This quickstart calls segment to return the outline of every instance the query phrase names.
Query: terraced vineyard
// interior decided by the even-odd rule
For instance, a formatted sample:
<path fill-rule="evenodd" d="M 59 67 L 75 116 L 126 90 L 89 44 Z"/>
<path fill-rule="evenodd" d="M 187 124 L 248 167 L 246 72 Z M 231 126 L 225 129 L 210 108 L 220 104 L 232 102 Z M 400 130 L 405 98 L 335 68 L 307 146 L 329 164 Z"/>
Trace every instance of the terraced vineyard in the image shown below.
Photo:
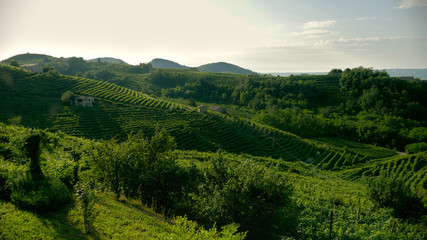
<path fill-rule="evenodd" d="M 421 153 L 410 155 L 401 155 L 375 160 L 357 167 L 350 169 L 340 171 L 343 175 L 351 178 L 365 176 L 376 176 L 383 173 L 393 176 L 397 176 L 397 178 L 405 182 L 406 186 L 408 186 L 412 192 L 422 198 L 424 203 L 427 203 L 427 152 L 421 152 Z"/>
<path fill-rule="evenodd" d="M 323 162 L 329 162 L 338 158 L 341 159 L 344 154 L 317 147 L 315 144 L 301 139 L 294 135 L 265 126 L 244 121 L 238 118 L 227 117 L 214 113 L 201 115 L 193 111 L 188 111 L 184 106 L 150 97 L 143 93 L 105 82 L 62 75 L 54 76 L 43 74 L 36 75 L 17 68 L 2 66 L 0 72 L 3 77 L 0 83 L 2 95 L 8 96 L 0 100 L 4 114 L 0 117 L 1 121 L 6 122 L 16 115 L 22 117 L 21 124 L 30 127 L 48 128 L 53 131 L 61 131 L 74 135 L 88 138 L 103 139 L 115 138 L 122 139 L 132 132 L 143 131 L 145 135 L 151 136 L 157 127 L 164 128 L 175 138 L 180 149 L 206 151 L 214 151 L 221 149 L 235 153 L 246 153 L 258 156 L 270 156 L 288 161 Z M 61 94 L 69 90 L 78 95 L 86 95 L 95 97 L 95 106 L 90 108 L 74 106 L 64 106 L 60 100 Z"/>

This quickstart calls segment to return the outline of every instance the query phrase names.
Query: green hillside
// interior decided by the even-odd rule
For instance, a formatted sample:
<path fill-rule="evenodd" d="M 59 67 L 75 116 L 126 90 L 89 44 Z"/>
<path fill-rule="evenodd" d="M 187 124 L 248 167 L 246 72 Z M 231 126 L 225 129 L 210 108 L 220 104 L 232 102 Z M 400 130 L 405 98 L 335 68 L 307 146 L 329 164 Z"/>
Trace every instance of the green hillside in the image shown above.
<path fill-rule="evenodd" d="M 76 57 L 65 60 L 59 72 L 52 68 L 39 75 L 18 67 L 0 65 L 0 239 L 26 238 L 29 234 L 37 238 L 82 239 L 121 239 L 126 238 L 183 239 L 241 239 L 245 233 L 248 239 L 425 239 L 427 206 L 427 130 L 423 111 L 427 103 L 422 97 L 427 85 L 421 82 L 406 82 L 388 77 L 385 73 L 359 68 L 321 76 L 300 76 L 278 77 L 199 72 L 187 69 L 153 69 L 150 64 L 130 65 L 99 62 L 87 62 Z M 195 107 L 184 104 L 189 99 L 204 101 L 210 105 L 226 105 L 248 114 L 245 118 L 211 111 L 201 115 Z M 69 94 L 94 97 L 93 107 L 72 106 L 67 98 Z M 88 219 L 92 220 L 95 231 L 88 230 Z M 192 222 L 179 218 L 186 215 Z M 405 147 L 406 153 L 395 151 Z"/>
<path fill-rule="evenodd" d="M 142 93 L 105 82 L 62 75 L 56 75 L 42 74 L 36 75 L 17 68 L 2 66 L 1 71 L 2 76 L 1 89 L 3 97 L 0 101 L 2 107 L 1 121 L 8 122 L 18 119 L 23 126 L 45 128 L 55 131 L 62 131 L 72 135 L 98 139 L 125 138 L 129 133 L 143 130 L 147 136 L 151 136 L 157 127 L 166 129 L 176 140 L 180 149 L 207 151 L 214 151 L 221 149 L 236 153 L 247 153 L 260 156 L 271 156 L 291 161 L 326 161 L 336 155 L 294 135 L 265 126 L 248 122 L 235 117 L 229 117 L 214 113 L 202 115 L 183 106 L 150 97 Z M 95 100 L 95 106 L 90 108 L 71 106 L 64 106 L 60 99 L 62 94 L 67 91 L 71 91 L 78 95 L 94 96 Z"/>
<path fill-rule="evenodd" d="M 150 63 L 153 67 L 158 68 L 176 69 L 189 69 L 189 67 L 185 66 L 169 60 L 157 58 L 155 59 L 153 59 Z"/>
<path fill-rule="evenodd" d="M 100 58 L 96 58 L 88 60 L 90 62 L 101 62 L 114 63 L 123 64 L 127 64 L 126 62 L 120 59 L 108 57 L 102 57 Z"/>
<path fill-rule="evenodd" d="M 9 63 L 13 60 L 17 61 L 20 64 L 24 64 L 41 63 L 45 63 L 58 60 L 60 58 L 56 58 L 48 55 L 42 54 L 35 54 L 28 53 L 24 54 L 20 54 L 1 61 L 8 64 Z"/>
<path fill-rule="evenodd" d="M 247 69 L 242 68 L 236 65 L 224 62 L 216 62 L 218 63 L 213 63 L 207 64 L 200 66 L 197 68 L 199 71 L 206 72 L 225 73 L 245 74 L 254 74 L 256 73 L 252 71 Z"/>
<path fill-rule="evenodd" d="M 395 173 L 418 195 L 426 196 L 426 152 L 414 155 L 390 157 L 337 172 L 325 171 L 303 162 L 287 162 L 276 158 L 258 157 L 245 154 L 217 153 L 176 150 L 163 154 L 164 160 L 178 169 L 174 172 L 154 172 L 157 188 L 167 187 L 169 191 L 160 191 L 159 197 L 166 195 L 170 200 L 181 199 L 174 208 L 167 208 L 173 215 L 158 214 L 160 207 L 150 208 L 140 202 L 144 198 L 133 198 L 123 189 L 125 196 L 115 199 L 107 179 L 97 174 L 97 155 L 104 144 L 112 156 L 100 166 L 122 154 L 127 157 L 130 149 L 125 147 L 116 153 L 111 143 L 78 138 L 59 133 L 41 132 L 47 141 L 41 149 L 40 163 L 43 174 L 50 179 L 59 178 L 63 183 L 93 181 L 93 210 L 95 214 L 91 221 L 92 230 L 89 235 L 85 226 L 85 216 L 78 197 L 65 207 L 40 213 L 19 207 L 16 195 L 11 195 L 12 200 L 6 198 L 8 188 L 18 192 L 15 186 L 29 170 L 25 155 L 20 148 L 34 132 L 29 129 L 10 126 L 0 123 L 0 181 L 8 181 L 0 189 L 0 238 L 5 239 L 218 239 L 242 239 L 241 235 L 235 234 L 236 224 L 230 224 L 220 232 L 212 228 L 213 220 L 221 227 L 231 221 L 240 224 L 239 231 L 247 231 L 247 239 L 280 239 L 284 236 L 296 239 L 328 239 L 331 233 L 335 239 L 368 239 L 373 236 L 383 239 L 424 239 L 426 231 L 424 224 L 394 217 L 389 209 L 377 206 L 369 194 L 368 176 L 380 174 L 372 167 L 376 165 Z M 119 176 L 124 183 L 134 180 L 125 176 L 136 173 L 131 169 L 120 170 Z M 282 190 L 291 187 L 292 192 L 287 202 L 275 202 L 274 199 L 290 193 Z M 174 216 L 186 215 L 198 224 Z M 210 190 L 209 185 L 218 180 L 216 187 Z M 330 226 L 331 214 L 333 213 L 332 232 Z M 75 187 L 76 194 L 84 189 Z M 161 182 L 164 177 L 173 181 Z M 132 160 L 126 158 L 120 165 Z M 287 204 L 288 208 L 283 209 L 281 204 Z M 254 212 L 250 209 L 255 209 L 262 212 Z M 369 170 L 364 173 L 358 169 Z M 136 144 L 132 141 L 125 144 Z M 145 176 L 151 176 L 147 171 Z"/>

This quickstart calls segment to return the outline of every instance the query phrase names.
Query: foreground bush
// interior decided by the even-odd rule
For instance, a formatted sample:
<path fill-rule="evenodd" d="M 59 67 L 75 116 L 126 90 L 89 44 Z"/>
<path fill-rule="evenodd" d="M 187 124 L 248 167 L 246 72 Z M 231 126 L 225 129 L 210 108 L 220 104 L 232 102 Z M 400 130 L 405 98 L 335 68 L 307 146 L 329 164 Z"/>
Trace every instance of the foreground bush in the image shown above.
<path fill-rule="evenodd" d="M 12 193 L 10 197 L 12 202 L 17 206 L 23 209 L 30 210 L 40 213 L 49 211 L 57 209 L 62 207 L 68 203 L 72 202 L 71 192 L 59 179 L 53 178 L 46 178 L 40 181 L 32 181 L 27 178 L 16 181 L 13 186 Z"/>
<path fill-rule="evenodd" d="M 427 213 L 426 209 L 424 205 L 420 199 L 410 191 L 403 181 L 402 181 L 395 175 L 382 172 L 379 176 L 373 177 L 368 180 L 368 194 L 373 201 L 380 207 L 388 207 L 393 209 L 393 216 L 404 219 L 420 220 L 422 216 Z"/>

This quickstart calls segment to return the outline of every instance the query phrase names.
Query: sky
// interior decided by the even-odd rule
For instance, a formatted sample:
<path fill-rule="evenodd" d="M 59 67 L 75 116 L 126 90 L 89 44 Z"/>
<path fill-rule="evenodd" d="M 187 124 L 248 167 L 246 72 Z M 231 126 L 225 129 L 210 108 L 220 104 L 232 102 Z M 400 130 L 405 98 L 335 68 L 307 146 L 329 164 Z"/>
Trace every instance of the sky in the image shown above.
<path fill-rule="evenodd" d="M 46 54 L 56 57 L 82 57 L 86 59 L 101 57 L 110 57 L 119 58 L 131 64 L 147 63 L 154 58 L 164 58 L 192 67 L 208 63 L 222 61 L 232 63 L 259 72 L 311 72 L 328 71 L 334 68 L 372 67 L 376 69 L 397 68 L 427 68 L 427 0 L 150 0 L 72 0 L 0 0 L 0 60 L 26 52 Z"/>

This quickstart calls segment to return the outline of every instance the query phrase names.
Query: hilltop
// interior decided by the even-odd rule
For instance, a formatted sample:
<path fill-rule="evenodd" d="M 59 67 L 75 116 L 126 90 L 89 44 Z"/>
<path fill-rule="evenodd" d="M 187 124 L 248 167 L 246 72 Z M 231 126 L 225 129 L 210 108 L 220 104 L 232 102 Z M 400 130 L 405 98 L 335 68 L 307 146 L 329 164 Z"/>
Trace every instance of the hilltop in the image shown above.
<path fill-rule="evenodd" d="M 127 64 L 126 62 L 120 59 L 108 57 L 104 57 L 100 58 L 96 58 L 88 60 L 86 61 L 93 62 L 97 62 L 97 61 L 110 63 Z"/>
<path fill-rule="evenodd" d="M 239 67 L 239 66 L 224 62 L 216 62 L 218 63 L 213 63 L 207 64 L 200 66 L 197 68 L 199 71 L 206 72 L 225 73 L 247 74 L 256 74 L 256 73 L 250 70 Z"/>
<path fill-rule="evenodd" d="M 67 74 L 74 75 L 79 72 L 83 74 L 88 71 L 94 71 L 99 70 L 99 66 L 87 64 L 86 63 L 107 63 L 126 65 L 131 68 L 135 66 L 128 64 L 124 61 L 120 59 L 108 57 L 98 58 L 87 60 L 78 57 L 62 58 L 64 57 L 58 58 L 42 54 L 33 54 L 28 53 L 16 55 L 2 61 L 2 63 L 9 64 L 11 60 L 15 60 L 20 64 L 38 63 L 44 67 L 52 67 L 62 73 Z M 156 58 L 149 62 L 153 68 L 174 69 L 191 69 L 203 72 L 224 73 L 247 74 L 255 74 L 254 72 L 229 63 L 221 62 L 207 64 L 192 68 L 175 62 L 174 61 L 158 58 Z M 73 68 L 72 72 L 69 68 Z"/>
<path fill-rule="evenodd" d="M 185 66 L 169 60 L 157 58 L 155 59 L 154 59 L 149 63 L 151 63 L 153 67 L 158 68 L 162 68 L 179 69 L 189 69 L 189 67 Z"/>
<path fill-rule="evenodd" d="M 1 62 L 4 63 L 9 64 L 12 60 L 16 60 L 19 64 L 23 64 L 40 63 L 47 63 L 49 62 L 58 60 L 60 58 L 58 58 L 43 54 L 37 54 L 28 53 L 24 54 L 19 54 L 6 59 Z"/>

